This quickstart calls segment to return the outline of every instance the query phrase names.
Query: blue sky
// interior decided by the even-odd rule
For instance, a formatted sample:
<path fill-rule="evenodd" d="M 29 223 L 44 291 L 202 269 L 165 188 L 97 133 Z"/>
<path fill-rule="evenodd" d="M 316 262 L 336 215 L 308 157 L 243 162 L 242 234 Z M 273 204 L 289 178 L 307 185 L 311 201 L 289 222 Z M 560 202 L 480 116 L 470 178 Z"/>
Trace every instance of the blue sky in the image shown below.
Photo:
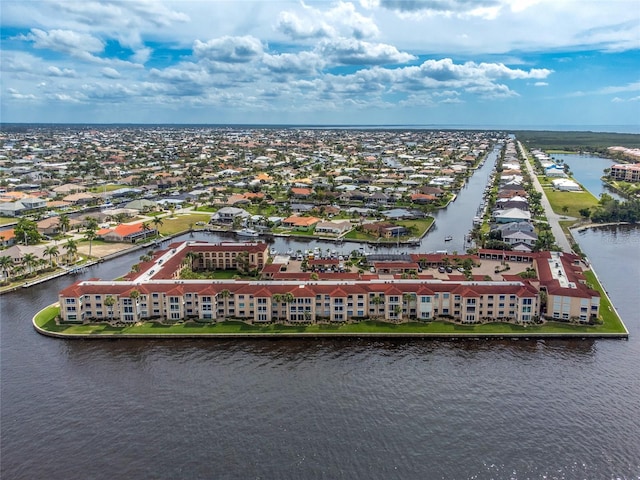
<path fill-rule="evenodd" d="M 419 124 L 483 126 L 640 125 L 640 11 L 637 0 L 367 0 L 341 1 L 189 0 L 173 1 L 146 0 L 1 0 L 0 115 L 1 122 L 356 124 Z"/>

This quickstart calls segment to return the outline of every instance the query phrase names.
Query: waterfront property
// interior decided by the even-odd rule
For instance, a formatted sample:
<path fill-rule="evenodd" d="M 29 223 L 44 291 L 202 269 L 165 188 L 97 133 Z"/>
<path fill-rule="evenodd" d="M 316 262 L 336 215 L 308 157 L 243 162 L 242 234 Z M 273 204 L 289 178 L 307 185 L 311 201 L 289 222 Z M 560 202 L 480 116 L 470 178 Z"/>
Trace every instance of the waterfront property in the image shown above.
<path fill-rule="evenodd" d="M 610 170 L 610 177 L 614 180 L 630 182 L 640 182 L 640 162 L 635 164 L 617 164 L 612 166 Z"/>
<path fill-rule="evenodd" d="M 539 253 L 482 251 L 472 259 L 491 258 L 528 263 L 538 272 L 537 278 L 524 278 L 514 275 L 503 275 L 502 281 L 465 280 L 459 274 L 446 279 L 425 275 L 406 278 L 406 272 L 420 270 L 420 264 L 449 265 L 453 259 L 445 255 L 413 254 L 411 262 L 375 261 L 377 274 L 352 275 L 348 278 L 311 279 L 309 275 L 294 272 L 285 280 L 181 280 L 178 273 L 188 264 L 203 269 L 232 269 L 244 262 L 248 268 L 269 269 L 267 245 L 262 243 L 243 244 L 229 243 L 182 242 L 170 245 L 166 250 L 156 252 L 151 260 L 140 265 L 139 271 L 128 276 L 126 281 L 80 281 L 62 290 L 59 295 L 61 321 L 88 323 L 106 321 L 130 323 L 147 320 L 167 321 L 171 322 L 194 319 L 210 321 L 238 320 L 260 324 L 279 322 L 290 324 L 306 324 L 332 322 L 342 323 L 373 319 L 392 322 L 446 320 L 469 324 L 496 321 L 505 321 L 524 324 L 532 323 L 543 317 L 584 323 L 597 321 L 599 314 L 600 295 L 586 284 L 580 258 L 571 254 L 544 252 Z"/>

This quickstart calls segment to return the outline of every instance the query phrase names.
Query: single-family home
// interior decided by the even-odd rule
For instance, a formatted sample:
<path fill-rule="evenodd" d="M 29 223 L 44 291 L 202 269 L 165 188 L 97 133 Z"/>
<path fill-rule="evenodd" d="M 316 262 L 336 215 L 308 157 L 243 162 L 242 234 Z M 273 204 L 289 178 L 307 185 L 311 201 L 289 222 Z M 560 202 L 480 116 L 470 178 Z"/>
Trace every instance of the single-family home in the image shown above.
<path fill-rule="evenodd" d="M 579 184 L 571 180 L 563 178 L 564 179 L 556 179 L 552 181 L 553 188 L 558 190 L 565 191 L 580 191 L 582 190 Z"/>
<path fill-rule="evenodd" d="M 323 221 L 317 223 L 314 232 L 317 234 L 323 234 L 340 235 L 350 230 L 351 228 L 351 222 L 347 220 L 348 221 L 329 221 L 321 222 Z"/>
<path fill-rule="evenodd" d="M 135 243 L 135 241 L 140 239 L 155 235 L 157 231 L 154 227 L 143 228 L 143 222 L 133 224 L 121 224 L 114 228 L 102 229 L 96 232 L 98 236 L 105 241 L 112 242 L 124 242 Z"/>

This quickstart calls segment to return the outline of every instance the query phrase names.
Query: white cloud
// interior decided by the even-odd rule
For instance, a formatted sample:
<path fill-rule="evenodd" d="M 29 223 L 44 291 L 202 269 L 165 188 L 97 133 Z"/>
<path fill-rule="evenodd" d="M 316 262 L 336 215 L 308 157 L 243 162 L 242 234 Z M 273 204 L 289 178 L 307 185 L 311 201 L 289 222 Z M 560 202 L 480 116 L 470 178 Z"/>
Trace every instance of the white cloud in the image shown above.
<path fill-rule="evenodd" d="M 550 84 L 547 82 L 539 81 L 534 83 L 534 86 L 538 87 L 542 87 L 547 86 Z"/>
<path fill-rule="evenodd" d="M 276 55 L 265 54 L 262 60 L 265 66 L 274 73 L 307 75 L 316 74 L 325 64 L 320 55 L 314 52 L 307 52 L 303 51 L 295 54 L 287 53 Z"/>
<path fill-rule="evenodd" d="M 104 46 L 102 41 L 90 35 L 67 30 L 52 30 L 48 32 L 35 28 L 30 31 L 30 33 L 21 37 L 25 40 L 32 41 L 35 48 L 42 49 L 47 49 L 64 53 L 81 58 L 93 57 L 93 53 L 103 52 Z"/>
<path fill-rule="evenodd" d="M 259 39 L 251 36 L 233 37 L 227 36 L 203 42 L 196 40 L 193 47 L 193 51 L 196 56 L 200 58 L 204 58 L 213 61 L 227 63 L 243 63 L 250 62 L 262 56 L 263 48 Z"/>
<path fill-rule="evenodd" d="M 48 75 L 56 77 L 76 77 L 77 75 L 75 71 L 76 70 L 64 68 L 62 69 L 56 66 L 48 66 L 47 71 Z"/>
<path fill-rule="evenodd" d="M 358 39 L 373 38 L 379 34 L 379 30 L 374 21 L 358 12 L 352 3 L 340 2 L 328 10 L 324 10 L 310 7 L 303 4 L 301 9 L 297 12 L 289 11 L 281 11 L 275 28 L 293 39 L 297 40 L 322 38 L 351 37 Z"/>
<path fill-rule="evenodd" d="M 319 38 L 332 37 L 336 34 L 334 28 L 323 21 L 319 21 L 311 17 L 307 18 L 302 18 L 292 12 L 281 12 L 276 28 L 286 35 L 295 40 L 299 40 Z"/>
<path fill-rule="evenodd" d="M 452 15 L 462 16 L 467 15 L 490 19 L 496 18 L 502 6 L 502 2 L 498 0 L 381 0 L 378 4 L 382 7 L 403 14 L 414 14 L 437 15 L 451 16 Z"/>
<path fill-rule="evenodd" d="M 396 47 L 384 44 L 376 44 L 353 39 L 339 38 L 341 39 L 325 40 L 318 45 L 317 50 L 326 58 L 336 63 L 346 65 L 375 65 L 405 63 L 416 59 L 416 57 L 407 53 L 398 51 Z"/>
<path fill-rule="evenodd" d="M 12 98 L 18 100 L 35 100 L 36 96 L 32 94 L 23 94 L 21 93 L 17 90 L 13 88 L 8 88 L 7 91 L 11 97 Z"/>
<path fill-rule="evenodd" d="M 640 101 L 640 96 L 635 96 L 637 97 L 631 97 L 626 99 L 618 97 L 614 97 L 611 101 L 613 103 L 620 103 L 633 102 Z"/>
<path fill-rule="evenodd" d="M 614 86 L 610 86 L 604 87 L 598 90 L 597 93 L 602 94 L 607 94 L 623 92 L 627 92 L 640 91 L 640 82 L 633 82 L 626 85 Z"/>
<path fill-rule="evenodd" d="M 115 69 L 110 67 L 105 67 L 101 69 L 101 73 L 104 77 L 112 79 L 120 78 L 121 76 L 119 72 Z"/>

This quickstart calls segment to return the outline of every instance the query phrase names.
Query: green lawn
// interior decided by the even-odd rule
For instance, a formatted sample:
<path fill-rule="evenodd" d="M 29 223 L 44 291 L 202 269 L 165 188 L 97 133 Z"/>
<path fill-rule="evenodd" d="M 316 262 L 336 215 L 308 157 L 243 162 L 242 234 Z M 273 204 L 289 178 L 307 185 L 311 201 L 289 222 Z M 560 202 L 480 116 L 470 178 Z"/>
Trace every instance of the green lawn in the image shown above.
<path fill-rule="evenodd" d="M 5 225 L 13 223 L 16 223 L 18 219 L 13 217 L 1 217 L 0 215 L 0 225 Z"/>
<path fill-rule="evenodd" d="M 409 229 L 414 227 L 413 233 L 409 235 L 400 237 L 400 242 L 408 240 L 409 238 L 420 237 L 430 228 L 434 221 L 434 217 L 428 217 L 424 219 L 404 220 L 395 222 L 398 225 Z M 397 242 L 397 238 L 379 239 L 378 237 L 353 229 L 344 236 L 345 239 L 357 240 L 374 242 L 389 243 L 393 243 Z"/>
<path fill-rule="evenodd" d="M 423 235 L 433 223 L 435 219 L 432 217 L 428 217 L 424 219 L 420 219 L 406 220 L 398 221 L 397 224 L 406 228 L 415 228 L 415 236 L 419 237 Z"/>
<path fill-rule="evenodd" d="M 603 326 L 611 331 L 624 332 L 624 327 L 621 320 L 617 314 L 608 298 L 594 273 L 590 270 L 585 272 L 584 273 L 588 286 L 601 293 L 600 304 L 600 316 L 603 321 Z"/>
<path fill-rule="evenodd" d="M 562 323 L 550 322 L 544 325 L 522 326 L 503 323 L 496 323 L 477 325 L 463 325 L 439 321 L 424 323 L 413 322 L 409 323 L 393 324 L 385 322 L 367 321 L 342 325 L 334 324 L 320 324 L 305 326 L 279 325 L 251 325 L 237 321 L 229 321 L 212 324 L 208 323 L 190 322 L 167 325 L 163 325 L 151 322 L 145 322 L 135 326 L 113 327 L 107 324 L 83 325 L 56 325 L 55 318 L 59 311 L 58 307 L 47 307 L 36 315 L 35 321 L 38 326 L 48 331 L 69 334 L 100 335 L 141 334 L 194 334 L 198 333 L 215 334 L 264 334 L 268 335 L 297 333 L 312 334 L 334 333 L 361 334 L 449 334 L 454 335 L 497 334 L 557 334 L 578 333 L 583 334 L 624 333 L 621 322 L 611 323 L 600 326 L 579 326 Z"/>
<path fill-rule="evenodd" d="M 177 214 L 174 218 L 166 217 L 162 217 L 163 225 L 159 226 L 160 233 L 164 235 L 171 235 L 189 230 L 190 226 L 195 226 L 196 222 L 202 221 L 207 222 L 211 219 L 209 214 L 190 213 L 192 214 Z M 150 226 L 153 226 L 152 221 Z"/>
<path fill-rule="evenodd" d="M 95 193 L 109 192 L 117 190 L 123 188 L 129 188 L 131 187 L 126 185 L 110 184 L 106 184 L 108 185 L 103 185 L 90 188 L 89 191 Z"/>
<path fill-rule="evenodd" d="M 577 218 L 581 217 L 579 210 L 585 208 L 589 208 L 593 210 L 598 204 L 598 199 L 586 190 L 579 192 L 558 191 L 551 188 L 545 187 L 544 190 L 545 194 L 556 214 L 572 216 Z M 565 213 L 563 207 L 567 207 L 567 211 Z"/>

